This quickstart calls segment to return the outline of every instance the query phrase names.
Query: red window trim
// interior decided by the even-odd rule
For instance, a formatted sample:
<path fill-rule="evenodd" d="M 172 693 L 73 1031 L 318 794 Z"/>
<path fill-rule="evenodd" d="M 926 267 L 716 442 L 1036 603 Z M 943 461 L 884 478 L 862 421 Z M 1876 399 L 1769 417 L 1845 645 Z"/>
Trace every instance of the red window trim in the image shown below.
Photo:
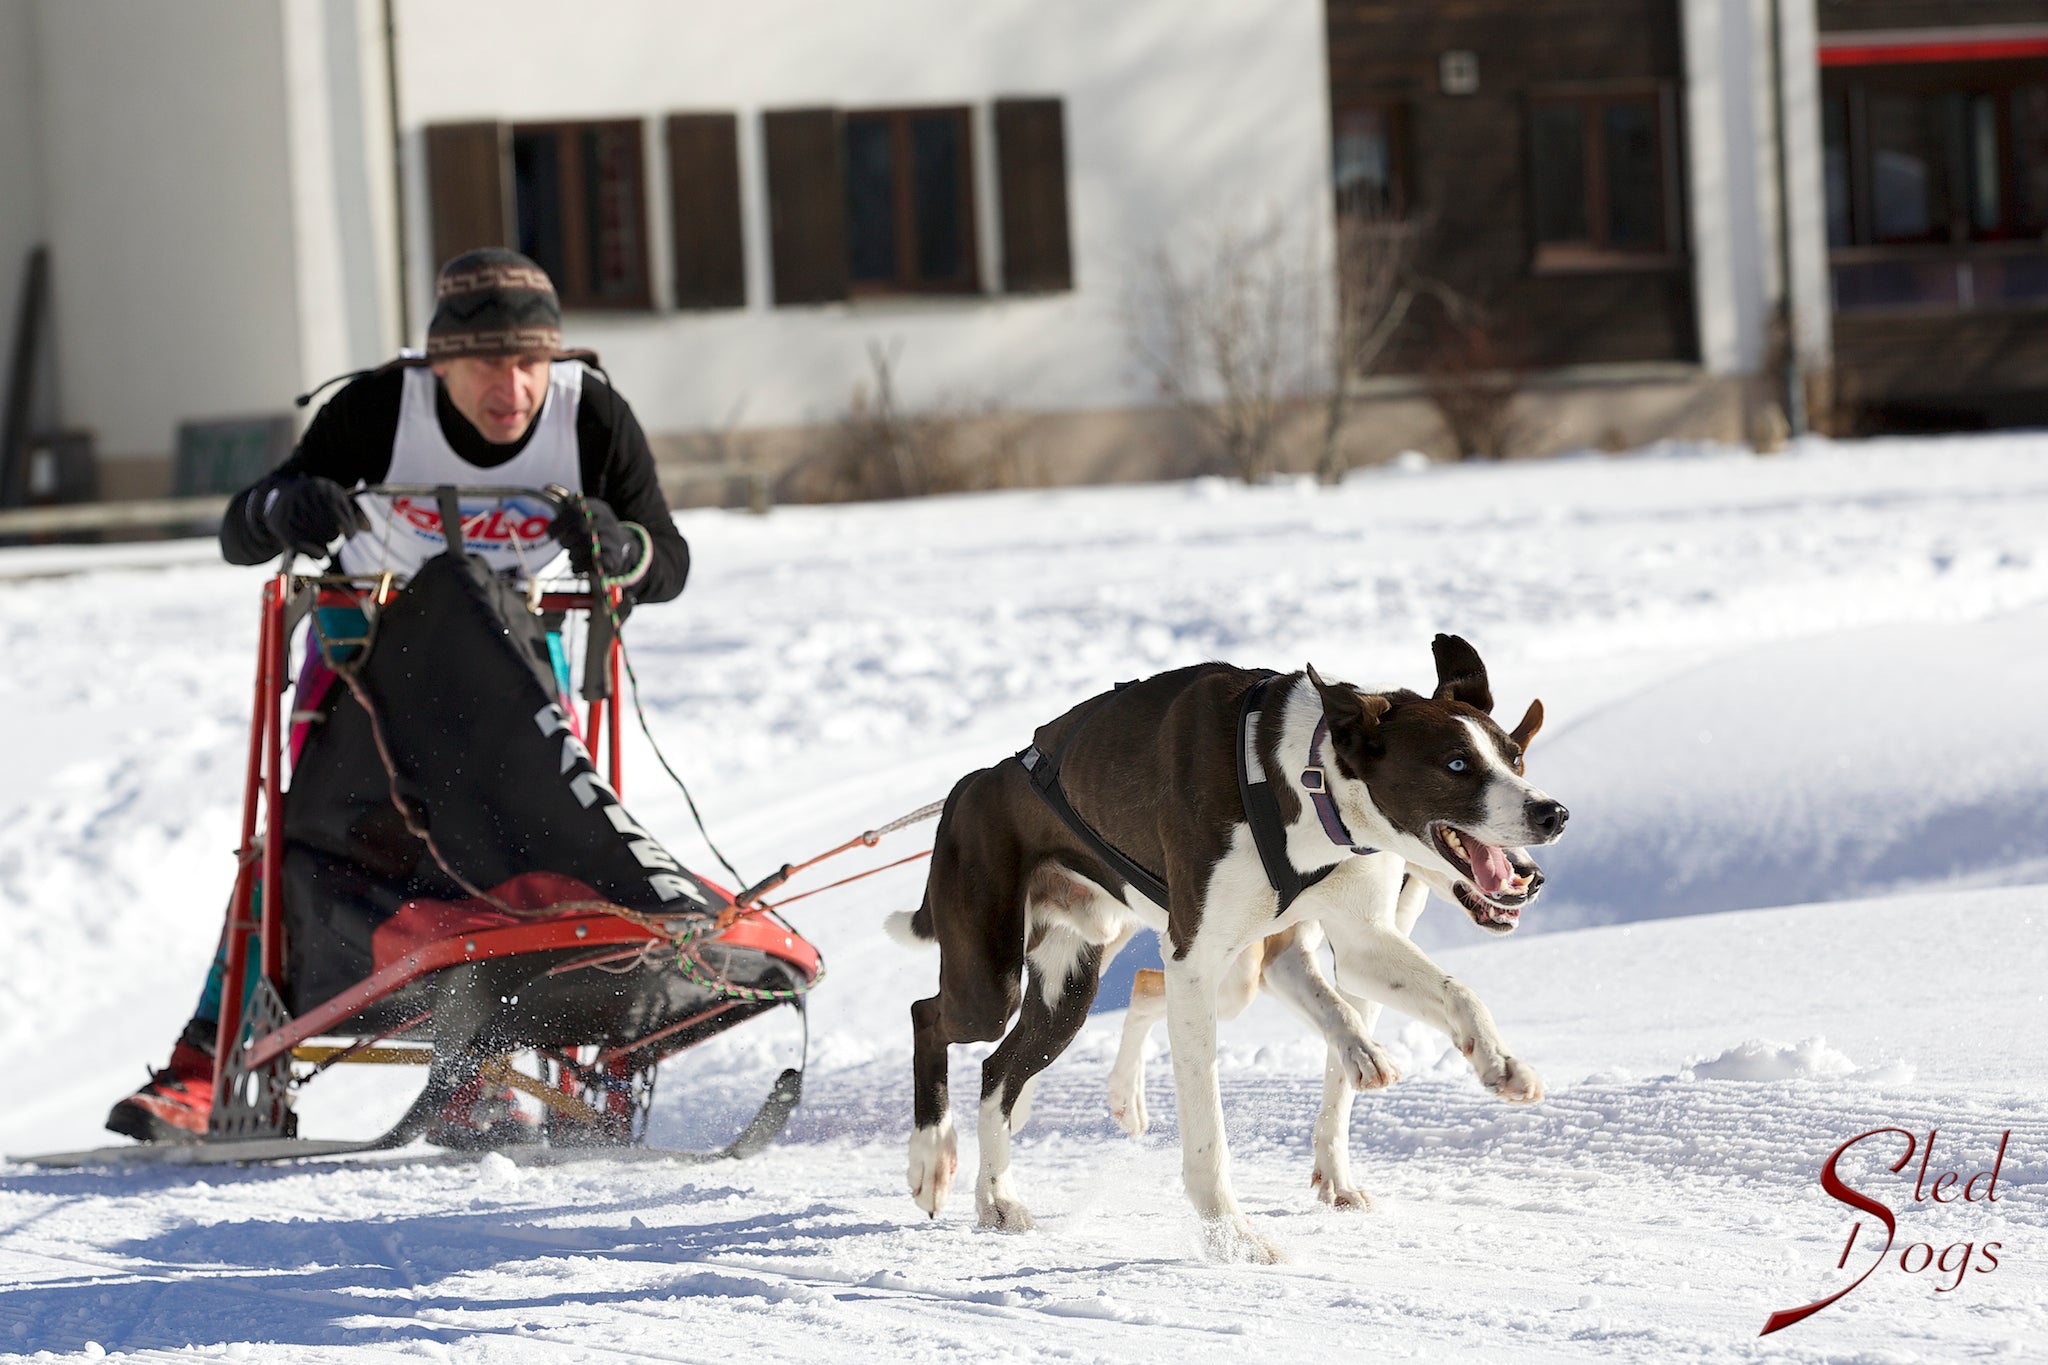
<path fill-rule="evenodd" d="M 1937 30 L 1914 34 L 1838 34 L 1821 37 L 1817 63 L 1823 68 L 1993 61 L 2048 56 L 2048 30 L 1973 36 L 1963 32 Z"/>

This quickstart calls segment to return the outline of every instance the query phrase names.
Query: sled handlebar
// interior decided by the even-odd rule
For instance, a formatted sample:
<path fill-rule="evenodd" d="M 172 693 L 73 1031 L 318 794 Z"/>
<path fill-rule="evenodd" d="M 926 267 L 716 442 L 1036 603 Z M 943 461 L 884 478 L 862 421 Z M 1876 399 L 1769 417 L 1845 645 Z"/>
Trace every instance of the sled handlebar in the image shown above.
<path fill-rule="evenodd" d="M 492 485 L 371 484 L 351 492 L 392 497 L 431 497 L 436 501 L 444 536 L 451 552 L 459 556 L 464 552 L 463 523 L 460 507 L 463 498 L 507 500 L 517 498 L 539 499 L 557 515 L 578 495 L 557 483 L 543 487 Z M 590 586 L 589 624 L 583 696 L 592 701 L 613 696 L 610 661 L 615 641 L 615 621 L 612 611 L 596 609 L 613 590 L 594 578 Z M 287 546 L 278 569 L 280 573 L 289 577 L 296 551 Z"/>
<path fill-rule="evenodd" d="M 574 495 L 561 485 L 549 485 L 541 489 L 528 486 L 486 485 L 372 484 L 352 491 L 358 493 L 388 496 L 431 496 L 437 498 L 445 494 L 452 494 L 458 498 L 508 498 L 515 497 L 540 498 L 558 511 Z"/>
<path fill-rule="evenodd" d="M 465 498 L 486 498 L 491 499 L 532 498 L 545 502 L 556 515 L 577 495 L 561 485 L 551 484 L 541 488 L 513 485 L 370 484 L 349 491 L 351 498 L 363 494 L 392 497 L 431 497 L 437 502 L 445 534 L 453 551 L 461 553 L 459 504 Z M 296 552 L 288 546 L 283 553 L 279 572 L 290 574 Z"/>

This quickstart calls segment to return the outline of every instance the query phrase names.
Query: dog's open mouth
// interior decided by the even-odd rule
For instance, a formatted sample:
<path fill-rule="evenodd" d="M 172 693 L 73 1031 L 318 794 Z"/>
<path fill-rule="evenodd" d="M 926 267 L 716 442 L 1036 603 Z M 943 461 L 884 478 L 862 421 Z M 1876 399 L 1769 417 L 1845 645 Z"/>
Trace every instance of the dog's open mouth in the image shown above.
<path fill-rule="evenodd" d="M 1475 923 L 1492 932 L 1505 933 L 1516 927 L 1521 910 L 1534 898 L 1544 879 L 1540 868 L 1523 850 L 1490 845 L 1444 822 L 1431 827 L 1433 842 L 1447 861 L 1465 875 L 1453 884 L 1453 894 Z"/>

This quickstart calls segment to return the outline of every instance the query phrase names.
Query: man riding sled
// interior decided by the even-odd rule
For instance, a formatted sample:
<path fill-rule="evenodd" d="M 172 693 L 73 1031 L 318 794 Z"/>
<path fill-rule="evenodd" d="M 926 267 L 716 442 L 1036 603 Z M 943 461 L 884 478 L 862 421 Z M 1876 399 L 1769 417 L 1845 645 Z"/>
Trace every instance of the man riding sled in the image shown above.
<path fill-rule="evenodd" d="M 340 573 L 389 574 L 401 585 L 448 547 L 436 513 L 399 499 L 355 495 L 369 485 L 471 485 L 564 490 L 573 496 L 553 516 L 464 516 L 464 552 L 505 580 L 530 580 L 563 549 L 576 573 L 622 588 L 622 610 L 679 596 L 689 571 L 689 552 L 662 496 L 647 439 L 627 403 L 591 369 L 594 356 L 562 350 L 560 305 L 546 272 L 518 252 L 490 247 L 453 258 L 439 270 L 425 353 L 353 377 L 318 413 L 288 461 L 232 499 L 219 536 L 226 560 L 247 566 L 275 560 L 287 551 L 331 560 Z M 225 951 L 217 954 L 196 1009 L 172 1049 L 169 1064 L 109 1113 L 107 1129 L 143 1141 L 195 1141 L 205 1136 L 212 1106 Z M 449 1127 L 480 1129 L 507 1119 L 506 1097 L 470 1089 L 443 1113 Z M 333 676 L 310 631 L 294 711 L 306 715 Z M 338 755 L 314 745 L 301 756 L 295 735 L 293 788 Z"/>

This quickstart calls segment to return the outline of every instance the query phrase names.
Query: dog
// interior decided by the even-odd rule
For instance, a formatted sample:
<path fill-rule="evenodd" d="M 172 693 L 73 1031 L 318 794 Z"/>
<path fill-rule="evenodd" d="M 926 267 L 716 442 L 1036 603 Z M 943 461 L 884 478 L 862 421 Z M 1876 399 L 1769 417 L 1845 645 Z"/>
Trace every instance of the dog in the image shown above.
<path fill-rule="evenodd" d="M 1464 639 L 1440 634 L 1433 643 L 1439 682 L 1433 693 L 1364 693 L 1307 671 L 1272 675 L 1214 662 L 1168 672 L 1093 697 L 1040 729 L 1020 756 L 964 776 L 945 799 L 921 907 L 891 922 L 896 937 L 940 946 L 939 993 L 912 1004 L 914 1125 L 907 1176 L 915 1203 L 936 1218 L 959 1166 L 946 1075 L 950 1044 L 1002 1040 L 983 1065 L 976 1205 L 982 1226 L 1020 1231 L 1033 1225 L 1010 1171 L 1011 1142 L 1038 1074 L 1073 1041 L 1092 1003 L 1103 965 L 1141 926 L 1157 930 L 1169 947 L 1163 981 L 1181 1130 L 1183 1182 L 1212 1257 L 1274 1262 L 1281 1253 L 1246 1220 L 1232 1192 L 1214 1057 L 1218 994 L 1247 950 L 1301 925 L 1317 924 L 1332 944 L 1338 983 L 1352 996 L 1391 1001 L 1449 1034 L 1488 1089 L 1515 1103 L 1541 1099 L 1541 1079 L 1509 1052 L 1484 1004 L 1412 945 L 1397 920 L 1408 865 L 1475 887 L 1485 915 L 1510 917 L 1495 901 L 1524 870 L 1506 851 L 1555 840 L 1569 812 L 1522 776 L 1521 749 L 1542 718 L 1538 703 L 1512 733 L 1496 725 L 1483 662 Z M 1383 1087 L 1397 1074 L 1353 1007 L 1331 1008 L 1333 1051 L 1350 1089 Z"/>

